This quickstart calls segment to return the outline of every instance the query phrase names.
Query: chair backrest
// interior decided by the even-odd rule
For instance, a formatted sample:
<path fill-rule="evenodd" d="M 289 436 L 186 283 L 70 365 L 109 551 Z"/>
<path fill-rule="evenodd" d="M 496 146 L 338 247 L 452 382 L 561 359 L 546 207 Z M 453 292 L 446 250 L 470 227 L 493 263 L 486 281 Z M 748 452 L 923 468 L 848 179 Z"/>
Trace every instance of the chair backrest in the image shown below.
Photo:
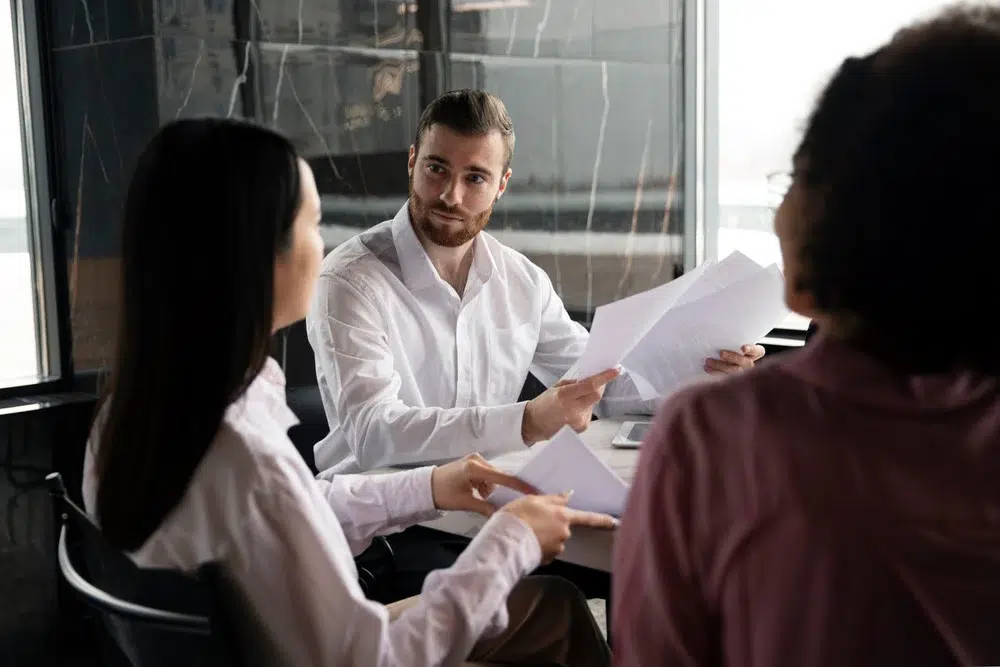
<path fill-rule="evenodd" d="M 84 511 L 68 498 L 60 474 L 54 473 L 47 477 L 50 492 L 57 502 L 62 519 L 58 549 L 58 560 L 61 574 L 68 585 L 97 616 L 118 650 L 136 667 L 220 665 L 224 667 L 240 665 L 238 646 L 222 612 L 225 607 L 220 601 L 220 574 L 215 563 L 204 566 L 195 578 L 176 571 L 140 568 L 124 553 L 110 545 Z"/>

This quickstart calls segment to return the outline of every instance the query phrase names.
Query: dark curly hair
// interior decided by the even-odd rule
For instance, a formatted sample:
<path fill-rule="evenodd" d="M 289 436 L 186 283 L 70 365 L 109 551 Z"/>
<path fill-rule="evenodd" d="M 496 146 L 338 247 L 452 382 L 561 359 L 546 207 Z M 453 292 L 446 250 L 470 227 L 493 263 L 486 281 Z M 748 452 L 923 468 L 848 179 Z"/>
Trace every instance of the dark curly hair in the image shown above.
<path fill-rule="evenodd" d="M 987 320 L 1000 292 L 1000 8 L 985 6 L 960 6 L 898 32 L 885 46 L 862 58 L 847 58 L 820 97 L 795 155 L 794 184 L 802 190 L 806 204 L 800 251 L 803 277 L 800 286 L 812 293 L 819 311 L 857 323 L 855 334 L 909 372 L 938 372 L 963 369 L 1000 374 L 1000 353 L 992 344 L 999 339 Z"/>

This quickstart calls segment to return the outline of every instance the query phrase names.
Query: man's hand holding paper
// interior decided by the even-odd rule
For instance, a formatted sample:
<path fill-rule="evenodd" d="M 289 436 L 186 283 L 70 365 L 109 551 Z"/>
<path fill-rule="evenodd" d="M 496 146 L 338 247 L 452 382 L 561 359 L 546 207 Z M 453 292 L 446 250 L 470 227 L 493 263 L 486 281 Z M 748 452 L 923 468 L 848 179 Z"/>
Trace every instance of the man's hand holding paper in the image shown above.
<path fill-rule="evenodd" d="M 739 372 L 753 368 L 755 362 L 764 356 L 765 350 L 762 346 L 754 344 L 742 345 L 739 352 L 731 350 L 722 350 L 717 358 L 708 358 L 705 362 L 705 371 L 711 374 L 729 374 Z"/>
<path fill-rule="evenodd" d="M 532 400 L 526 405 L 522 421 L 522 440 L 529 445 L 548 439 L 565 426 L 569 426 L 578 432 L 585 430 L 591 419 L 594 406 L 601 399 L 606 385 L 621 373 L 617 368 L 611 368 L 586 378 L 575 380 L 563 379 Z"/>
<path fill-rule="evenodd" d="M 626 369 L 643 399 L 650 400 L 667 395 L 706 374 L 726 374 L 748 369 L 764 354 L 763 347 L 746 342 L 759 340 L 788 313 L 783 298 L 783 277 L 776 266 L 762 267 L 741 253 L 735 252 L 718 262 L 709 261 L 671 282 L 598 308 L 595 313 L 587 348 L 566 377 L 574 378 L 594 372 L 596 366 L 606 367 L 620 364 Z"/>

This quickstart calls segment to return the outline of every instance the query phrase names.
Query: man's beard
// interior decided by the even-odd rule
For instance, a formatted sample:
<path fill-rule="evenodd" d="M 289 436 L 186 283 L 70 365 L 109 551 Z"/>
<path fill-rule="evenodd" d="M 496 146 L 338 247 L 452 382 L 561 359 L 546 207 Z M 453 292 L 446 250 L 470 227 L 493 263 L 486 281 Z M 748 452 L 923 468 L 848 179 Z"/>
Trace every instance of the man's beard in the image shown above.
<path fill-rule="evenodd" d="M 413 191 L 412 176 L 409 181 L 409 211 L 411 220 L 418 235 L 439 246 L 452 248 L 461 246 L 470 241 L 487 225 L 492 212 L 493 206 L 478 214 L 471 215 L 456 207 L 451 207 L 439 201 L 429 205 Z M 446 215 L 459 217 L 463 220 L 460 227 L 457 223 L 446 225 L 433 221 L 430 216 L 431 210 L 436 210 Z"/>

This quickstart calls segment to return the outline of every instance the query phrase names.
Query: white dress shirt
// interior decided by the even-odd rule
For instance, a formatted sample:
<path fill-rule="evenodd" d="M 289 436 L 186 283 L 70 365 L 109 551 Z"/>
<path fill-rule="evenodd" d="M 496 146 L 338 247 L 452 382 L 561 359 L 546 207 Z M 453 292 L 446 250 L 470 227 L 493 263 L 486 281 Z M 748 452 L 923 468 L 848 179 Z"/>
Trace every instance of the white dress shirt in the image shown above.
<path fill-rule="evenodd" d="M 516 582 L 540 564 L 540 546 L 529 527 L 510 513 L 497 512 L 452 567 L 429 574 L 419 603 L 390 624 L 386 607 L 364 598 L 352 556 L 365 548 L 373 536 L 436 517 L 430 483 L 432 467 L 387 475 L 339 476 L 327 481 L 314 479 L 285 432 L 297 420 L 285 404 L 284 375 L 272 359 L 242 397 L 229 407 L 220 429 L 178 505 L 132 557 L 139 566 L 195 571 L 205 562 L 221 562 L 250 608 L 250 627 L 240 628 L 255 664 L 328 667 L 336 665 L 446 665 L 462 663 L 479 637 L 503 631 L 507 623 L 506 599 Z M 98 483 L 94 473 L 94 448 L 100 445 L 96 429 L 85 457 L 83 495 L 88 512 L 94 513 Z"/>
<path fill-rule="evenodd" d="M 325 259 L 307 323 L 308 337 L 315 355 L 319 388 L 331 432 L 314 448 L 317 466 L 324 475 L 454 459 L 473 452 L 494 455 L 524 447 L 521 431 L 524 403 L 516 403 L 529 371 L 549 387 L 564 375 L 585 349 L 589 333 L 570 318 L 546 273 L 524 256 L 483 231 L 475 238 L 472 265 L 464 292 L 461 296 L 439 276 L 415 234 L 405 204 L 393 219 L 379 224 L 334 249 Z M 627 373 L 608 385 L 600 410 L 601 414 L 653 413 L 656 405 L 641 400 Z"/>

